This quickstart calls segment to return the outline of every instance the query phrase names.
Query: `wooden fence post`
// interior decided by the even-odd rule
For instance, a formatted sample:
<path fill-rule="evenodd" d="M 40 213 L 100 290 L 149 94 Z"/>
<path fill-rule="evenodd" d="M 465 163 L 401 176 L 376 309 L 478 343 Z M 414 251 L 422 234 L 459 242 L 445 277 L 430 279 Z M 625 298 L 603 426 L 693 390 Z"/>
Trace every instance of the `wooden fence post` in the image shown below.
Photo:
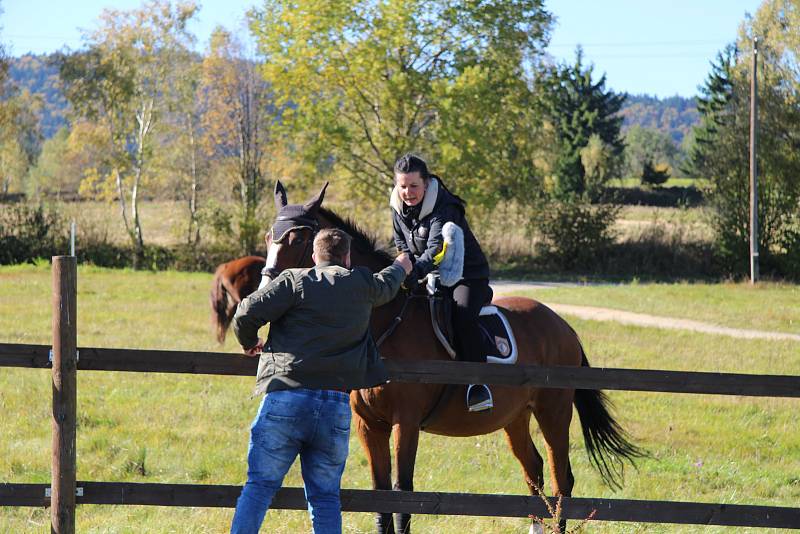
<path fill-rule="evenodd" d="M 77 284 L 77 264 L 75 256 L 54 256 L 53 261 L 53 300 L 52 391 L 52 462 L 51 485 L 51 534 L 75 534 L 76 473 L 76 386 L 77 364 L 77 327 L 76 316 Z"/>

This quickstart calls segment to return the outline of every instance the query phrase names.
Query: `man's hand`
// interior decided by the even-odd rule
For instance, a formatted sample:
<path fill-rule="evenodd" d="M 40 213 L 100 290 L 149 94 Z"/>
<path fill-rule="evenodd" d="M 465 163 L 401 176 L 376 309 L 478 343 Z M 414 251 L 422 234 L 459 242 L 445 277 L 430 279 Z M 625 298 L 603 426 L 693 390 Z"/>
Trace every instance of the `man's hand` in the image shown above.
<path fill-rule="evenodd" d="M 248 356 L 254 357 L 259 355 L 263 351 L 264 341 L 263 339 L 259 338 L 257 344 L 253 347 L 249 349 L 243 349 L 243 353 Z"/>
<path fill-rule="evenodd" d="M 404 270 L 407 275 L 411 273 L 413 266 L 410 257 L 408 253 L 401 253 L 395 258 L 395 263 L 400 265 Z"/>
<path fill-rule="evenodd" d="M 412 292 L 416 290 L 419 285 L 419 280 L 415 271 L 413 269 L 412 272 L 407 276 L 402 285 L 407 291 Z"/>

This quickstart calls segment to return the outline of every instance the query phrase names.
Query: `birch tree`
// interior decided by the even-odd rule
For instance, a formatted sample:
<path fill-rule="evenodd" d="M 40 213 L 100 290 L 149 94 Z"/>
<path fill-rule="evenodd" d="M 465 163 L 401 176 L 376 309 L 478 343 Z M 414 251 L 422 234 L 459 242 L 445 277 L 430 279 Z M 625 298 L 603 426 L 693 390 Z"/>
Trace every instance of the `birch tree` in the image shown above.
<path fill-rule="evenodd" d="M 153 152 L 159 149 L 152 141 L 163 117 L 171 88 L 169 82 L 177 60 L 194 40 L 186 26 L 198 9 L 192 1 L 174 4 L 169 0 L 149 0 L 139 9 L 127 11 L 109 9 L 102 13 L 97 28 L 84 36 L 86 49 L 76 53 L 62 55 L 59 61 L 61 75 L 68 98 L 78 116 L 98 122 L 105 128 L 113 150 L 109 155 L 110 173 L 96 178 L 114 183 L 124 225 L 134 250 L 134 265 L 138 266 L 144 254 L 144 239 L 139 211 L 141 191 L 147 185 L 148 167 Z"/>

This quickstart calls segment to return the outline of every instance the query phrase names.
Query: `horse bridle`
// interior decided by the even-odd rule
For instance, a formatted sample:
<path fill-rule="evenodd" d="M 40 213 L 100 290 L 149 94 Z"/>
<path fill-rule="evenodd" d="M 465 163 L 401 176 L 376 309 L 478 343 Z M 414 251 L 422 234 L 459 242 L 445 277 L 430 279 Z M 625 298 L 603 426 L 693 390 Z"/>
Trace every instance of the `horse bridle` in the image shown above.
<path fill-rule="evenodd" d="M 319 230 L 319 223 L 315 219 L 307 218 L 298 218 L 294 219 L 281 217 L 279 216 L 275 221 L 291 221 L 297 223 L 301 223 L 288 228 L 275 240 L 275 224 L 270 228 L 269 233 L 271 237 L 271 242 L 278 244 L 285 240 L 292 231 L 296 230 L 307 229 L 311 230 L 311 235 L 305 241 L 305 246 L 298 265 L 302 265 L 310 255 L 314 239 Z M 263 275 L 273 279 L 279 275 L 281 270 L 275 267 L 269 268 L 265 266 L 261 273 Z"/>

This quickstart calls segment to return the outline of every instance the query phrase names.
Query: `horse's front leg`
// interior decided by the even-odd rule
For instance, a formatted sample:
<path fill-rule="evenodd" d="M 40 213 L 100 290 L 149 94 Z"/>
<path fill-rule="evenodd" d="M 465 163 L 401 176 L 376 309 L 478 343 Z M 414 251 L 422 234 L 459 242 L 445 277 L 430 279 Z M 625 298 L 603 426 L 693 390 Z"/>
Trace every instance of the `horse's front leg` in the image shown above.
<path fill-rule="evenodd" d="M 396 475 L 395 490 L 408 491 L 413 491 L 413 481 L 415 462 L 420 432 L 418 422 L 401 422 L 394 425 L 395 467 Z M 407 513 L 396 513 L 395 518 L 398 534 L 410 534 L 411 530 L 410 524 L 411 520 L 411 515 Z"/>
<path fill-rule="evenodd" d="M 381 424 L 371 427 L 354 411 L 353 415 L 356 431 L 368 460 L 374 489 L 391 490 L 391 463 L 389 447 L 390 426 Z M 376 518 L 377 534 L 394 534 L 394 527 L 391 513 L 377 513 Z"/>

